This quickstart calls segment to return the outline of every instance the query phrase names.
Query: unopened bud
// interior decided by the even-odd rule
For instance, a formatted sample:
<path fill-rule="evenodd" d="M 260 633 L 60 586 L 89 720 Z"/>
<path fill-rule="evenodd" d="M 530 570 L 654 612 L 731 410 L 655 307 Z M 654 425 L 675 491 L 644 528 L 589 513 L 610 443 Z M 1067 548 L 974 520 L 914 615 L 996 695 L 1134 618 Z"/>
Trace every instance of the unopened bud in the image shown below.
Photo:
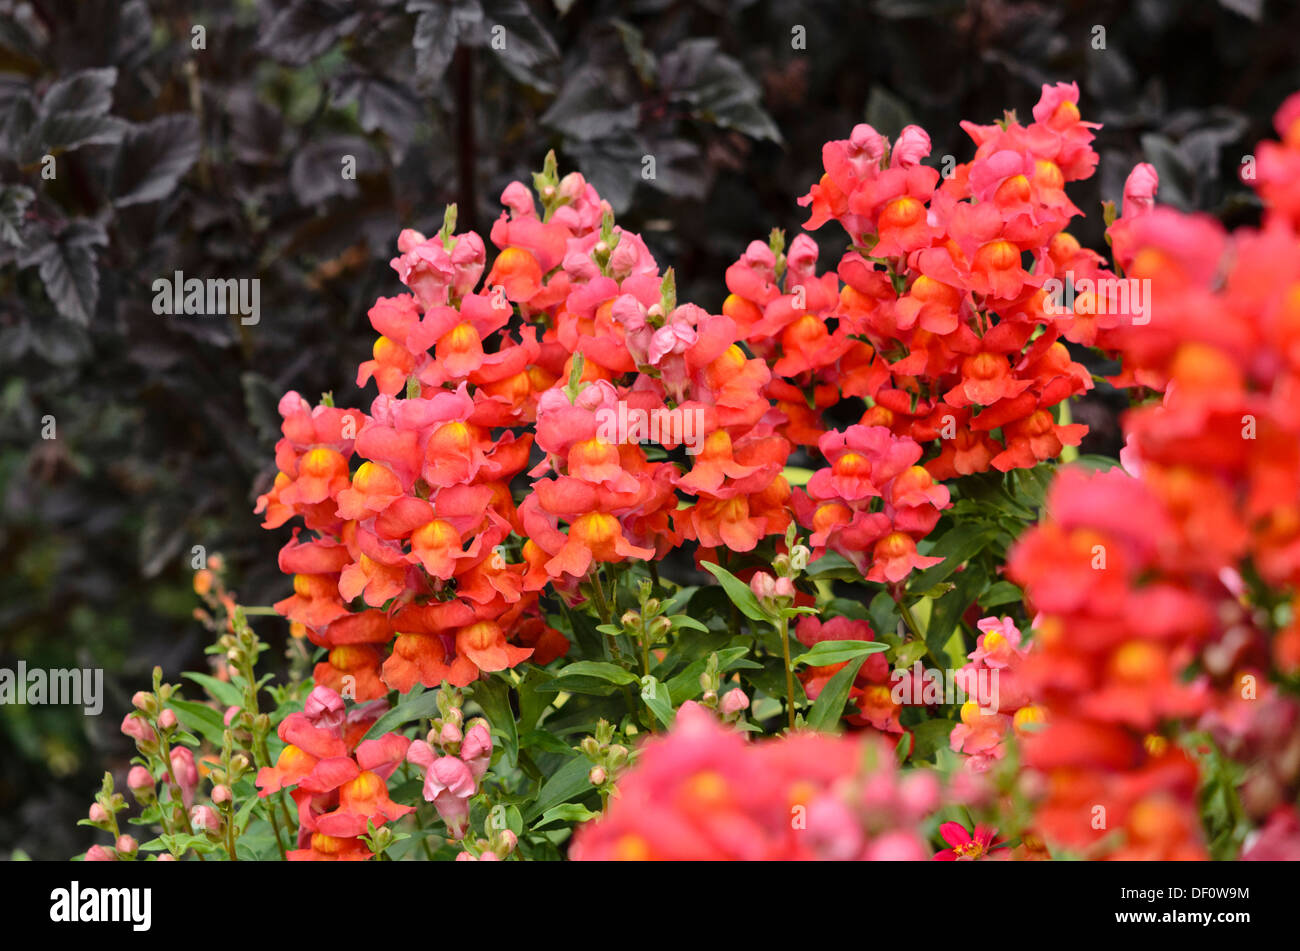
<path fill-rule="evenodd" d="M 796 593 L 793 581 L 791 578 L 785 576 L 776 579 L 775 584 L 775 596 L 778 598 L 794 598 Z"/>
<path fill-rule="evenodd" d="M 149 770 L 142 766 L 136 765 L 128 772 L 127 784 L 139 802 L 154 798 L 155 782 Z"/>
<path fill-rule="evenodd" d="M 638 630 L 642 622 L 642 617 L 638 612 L 630 610 L 621 617 L 621 624 L 626 628 L 633 630 Z"/>
<path fill-rule="evenodd" d="M 605 769 L 599 766 L 594 766 L 589 773 L 589 782 L 594 786 L 600 786 L 607 780 L 607 774 Z"/>
<path fill-rule="evenodd" d="M 156 739 L 154 731 L 149 722 L 142 717 L 129 713 L 123 720 L 120 728 L 122 733 L 134 739 L 140 744 L 152 744 Z"/>
<path fill-rule="evenodd" d="M 129 835 L 123 833 L 116 841 L 116 848 L 118 852 L 127 855 L 134 855 L 138 849 L 138 843 L 136 839 Z"/>
<path fill-rule="evenodd" d="M 88 817 L 92 823 L 101 824 L 107 824 L 110 820 L 110 816 L 108 812 L 99 802 L 92 804 L 89 810 Z"/>
<path fill-rule="evenodd" d="M 733 688 L 723 696 L 720 707 L 720 712 L 726 716 L 731 716 L 739 713 L 750 706 L 750 700 L 744 691 L 739 688 Z"/>
<path fill-rule="evenodd" d="M 164 730 L 169 730 L 174 729 L 177 725 L 177 718 L 174 712 L 170 709 L 165 709 L 159 714 L 158 721 L 159 726 Z"/>
<path fill-rule="evenodd" d="M 151 715 L 157 711 L 157 704 L 155 696 L 151 693 L 143 691 L 137 691 L 132 698 L 132 705 L 138 710 L 144 713 Z"/>
<path fill-rule="evenodd" d="M 232 792 L 228 785 L 218 783 L 213 787 L 211 798 L 214 803 L 220 805 L 224 805 L 232 800 Z"/>
<path fill-rule="evenodd" d="M 751 590 L 760 601 L 770 600 L 775 596 L 776 582 L 772 575 L 760 570 L 751 577 L 750 584 Z"/>
<path fill-rule="evenodd" d="M 517 837 L 513 831 L 507 829 L 499 832 L 494 843 L 493 851 L 503 855 L 508 855 L 513 852 L 517 844 Z"/>
<path fill-rule="evenodd" d="M 220 819 L 216 812 L 208 805 L 196 805 L 191 809 L 190 816 L 191 829 L 196 835 L 205 832 L 216 834 L 220 829 Z"/>

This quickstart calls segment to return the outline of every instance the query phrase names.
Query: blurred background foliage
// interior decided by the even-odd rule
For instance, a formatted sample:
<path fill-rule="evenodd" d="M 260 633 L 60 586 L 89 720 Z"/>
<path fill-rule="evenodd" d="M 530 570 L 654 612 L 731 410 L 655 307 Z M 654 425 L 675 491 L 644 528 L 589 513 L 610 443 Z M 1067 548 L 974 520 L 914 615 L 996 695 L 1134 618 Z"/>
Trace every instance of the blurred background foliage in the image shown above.
<path fill-rule="evenodd" d="M 1085 118 L 1100 121 L 1101 173 L 1072 194 L 1087 216 L 1074 232 L 1101 251 L 1100 200 L 1120 198 L 1125 173 L 1141 159 L 1158 166 L 1162 200 L 1242 223 L 1258 213 L 1236 174 L 1282 99 L 1300 86 L 1300 5 L 1288 0 L 825 0 L 695 0 L 227 0 L 0 0 L 0 666 L 104 667 L 107 698 L 100 718 L 70 707 L 0 707 L 0 853 L 64 859 L 87 845 L 76 825 L 105 765 L 122 770 L 130 751 L 116 731 L 131 696 L 158 662 L 170 677 L 203 666 L 204 629 L 192 619 L 192 546 L 223 553 L 242 601 L 264 605 L 288 594 L 275 557 L 288 531 L 263 532 L 251 508 L 272 477 L 278 396 L 292 387 L 312 399 L 331 389 L 340 405 L 369 405 L 351 382 L 374 337 L 364 315 L 374 298 L 399 288 L 389 264 L 400 227 L 437 231 L 446 202 L 459 203 L 461 227 L 489 228 L 503 186 L 538 168 L 548 148 L 589 177 L 663 262 L 677 267 L 680 294 L 716 311 L 724 298 L 723 272 L 751 240 L 804 220 L 795 200 L 820 176 L 820 145 L 866 120 L 888 135 L 915 121 L 932 134 L 935 161 L 972 152 L 958 120 L 993 121 L 1009 108 L 1027 116 L 1043 82 L 1078 81 Z M 188 277 L 261 279 L 261 321 L 154 315 L 152 281 L 178 271 Z M 1082 451 L 1115 453 L 1122 397 L 1102 391 L 1074 409 L 1095 431 Z M 262 636 L 283 643 L 284 625 L 265 619 Z M 817 237 L 829 251 L 842 241 L 829 227 Z M 341 174 L 343 156 L 355 157 L 356 179 Z M 643 156 L 655 157 L 655 179 L 643 178 Z M 56 438 L 41 438 L 51 416 Z"/>

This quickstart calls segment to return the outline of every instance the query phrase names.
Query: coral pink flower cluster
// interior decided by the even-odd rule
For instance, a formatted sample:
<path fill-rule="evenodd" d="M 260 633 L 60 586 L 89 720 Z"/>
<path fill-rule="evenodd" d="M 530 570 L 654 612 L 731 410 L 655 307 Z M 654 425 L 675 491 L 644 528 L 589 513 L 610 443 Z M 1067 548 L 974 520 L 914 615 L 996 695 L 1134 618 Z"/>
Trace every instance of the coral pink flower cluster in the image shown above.
<path fill-rule="evenodd" d="M 920 860 L 932 857 L 919 826 L 940 804 L 940 789 L 934 774 L 927 771 L 898 771 L 889 748 L 872 737 L 838 738 L 816 733 L 795 733 L 779 739 L 753 742 L 719 722 L 710 711 L 690 701 L 680 708 L 673 731 L 644 743 L 635 766 L 624 775 L 605 815 L 579 828 L 569 854 L 574 860 Z"/>
<path fill-rule="evenodd" d="M 1064 229 L 1079 211 L 1065 195 L 1065 183 L 1089 177 L 1098 159 L 1090 144 L 1095 126 L 1080 119 L 1075 85 L 1045 86 L 1030 126 L 1011 118 L 992 127 L 962 123 L 978 147 L 973 161 L 956 166 L 941 184 L 939 171 L 920 163 L 930 152 L 929 136 L 909 125 L 892 144 L 866 124 L 855 127 L 849 139 L 827 143 L 822 152 L 826 172 L 801 203 L 811 207 L 810 231 L 834 218 L 849 233 L 851 244 L 834 271 L 816 275 L 816 246 L 803 234 L 791 244 L 782 294 L 771 251 L 756 242 L 726 273 L 729 296 L 723 310 L 749 326 L 748 341 L 759 354 L 779 354 L 768 393 L 791 418 L 784 431 L 797 444 L 817 444 L 819 414 L 845 395 L 867 400 L 864 426 L 880 426 L 938 450 L 923 465 L 938 480 L 988 470 L 1030 467 L 1082 439 L 1084 426 L 1057 424 L 1051 408 L 1093 385 L 1088 371 L 1072 360 L 1059 340 L 1074 316 L 1053 314 L 1043 283 L 1090 257 Z"/>
<path fill-rule="evenodd" d="M 1047 709 L 1046 729 L 1026 743 L 1027 762 L 1049 775 L 1049 793 L 1037 816 L 1045 838 L 1097 855 L 1121 858 L 1194 858 L 1204 855 L 1196 809 L 1197 767 L 1187 753 L 1168 741 L 1170 724 L 1202 718 L 1228 748 L 1242 749 L 1256 722 L 1286 723 L 1295 701 L 1277 695 L 1269 672 L 1292 676 L 1298 668 L 1294 627 L 1247 606 L 1261 591 L 1294 592 L 1300 579 L 1300 420 L 1293 409 L 1300 390 L 1300 236 L 1295 212 L 1300 199 L 1300 94 L 1281 107 L 1275 121 L 1282 142 L 1262 144 L 1256 185 L 1265 204 L 1262 227 L 1228 233 L 1212 219 L 1153 205 L 1158 179 L 1142 165 L 1129 177 L 1122 216 L 1111 228 L 1116 265 L 1130 281 L 1149 282 L 1153 319 L 1147 327 L 1121 323 L 1099 330 L 1097 343 L 1123 358 L 1123 381 L 1159 390 L 1163 398 L 1131 412 L 1125 421 L 1127 475 L 1118 470 L 1090 476 L 1067 472 L 1059 478 L 1048 500 L 1049 518 L 1020 542 L 1008 565 L 1038 612 L 1038 647 L 1025 664 L 1026 682 Z M 1265 819 L 1294 801 L 1300 770 L 1270 756 L 1266 782 L 1256 784 L 1247 804 L 1254 818 Z M 1281 814 L 1265 828 L 1285 842 L 1289 820 Z M 1098 804 L 1108 811 L 1104 825 L 1090 821 Z"/>
<path fill-rule="evenodd" d="M 391 801 L 386 781 L 405 758 L 410 740 L 393 732 L 374 739 L 361 739 L 388 706 L 383 700 L 347 709 L 342 698 L 328 687 L 317 686 L 308 697 L 303 712 L 289 714 L 280 724 L 277 735 L 286 743 L 273 767 L 266 767 L 258 772 L 257 782 L 262 798 L 292 786 L 291 795 L 298 809 L 298 850 L 288 853 L 289 860 L 368 860 L 373 853 L 362 839 L 370 826 L 377 828 L 412 812 L 414 808 Z"/>

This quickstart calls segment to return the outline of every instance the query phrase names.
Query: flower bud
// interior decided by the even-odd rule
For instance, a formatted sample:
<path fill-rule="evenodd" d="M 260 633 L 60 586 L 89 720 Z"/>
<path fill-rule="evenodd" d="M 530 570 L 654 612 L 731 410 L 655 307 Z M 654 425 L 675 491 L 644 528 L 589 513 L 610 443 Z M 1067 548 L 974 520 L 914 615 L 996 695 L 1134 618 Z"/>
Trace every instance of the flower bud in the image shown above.
<path fill-rule="evenodd" d="M 218 784 L 213 787 L 211 795 L 212 802 L 218 805 L 224 805 L 232 800 L 232 792 L 228 786 L 223 784 Z"/>
<path fill-rule="evenodd" d="M 218 814 L 208 805 L 197 805 L 190 810 L 190 822 L 192 831 L 196 834 L 206 832 L 214 835 L 219 832 L 221 824 Z"/>
<path fill-rule="evenodd" d="M 158 725 L 164 730 L 169 730 L 174 729 L 177 725 L 177 718 L 174 712 L 170 709 L 164 709 L 160 714 L 158 718 Z"/>
<path fill-rule="evenodd" d="M 750 706 L 750 700 L 744 691 L 739 688 L 734 688 L 723 695 L 720 707 L 721 713 L 725 716 L 732 716 L 740 713 Z"/>
<path fill-rule="evenodd" d="M 463 738 L 463 735 L 460 729 L 456 724 L 449 722 L 445 722 L 440 730 L 438 739 L 440 744 L 444 746 L 460 743 Z"/>
<path fill-rule="evenodd" d="M 99 803 L 97 802 L 92 804 L 89 810 L 88 817 L 92 823 L 101 824 L 107 824 L 110 820 L 110 813 Z"/>
<path fill-rule="evenodd" d="M 589 773 L 589 782 L 594 786 L 600 786 L 607 780 L 607 774 L 605 769 L 599 766 L 594 766 Z"/>
<path fill-rule="evenodd" d="M 91 846 L 86 852 L 84 860 L 88 862 L 95 861 L 99 862 L 106 861 L 115 861 L 116 857 L 112 852 L 100 845 L 96 844 Z"/>
<path fill-rule="evenodd" d="M 157 709 L 157 704 L 155 696 L 151 693 L 144 691 L 137 691 L 132 698 L 132 705 L 138 710 L 144 713 L 151 715 L 155 713 Z"/>
<path fill-rule="evenodd" d="M 138 841 L 130 835 L 124 834 L 119 836 L 116 842 L 116 848 L 119 853 L 127 855 L 134 855 L 138 849 Z"/>
<path fill-rule="evenodd" d="M 760 601 L 770 600 L 775 596 L 776 582 L 772 575 L 760 570 L 754 574 L 750 582 L 750 589 Z"/>
<path fill-rule="evenodd" d="M 170 754 L 171 764 L 171 779 L 181 790 L 183 800 L 188 807 L 192 802 L 194 793 L 199 783 L 199 776 L 192 752 L 186 747 L 173 747 Z"/>
<path fill-rule="evenodd" d="M 128 714 L 123 720 L 120 728 L 122 733 L 134 739 L 140 744 L 153 743 L 156 739 L 154 731 L 148 721 L 142 717 L 134 714 Z"/>
<path fill-rule="evenodd" d="M 621 621 L 622 626 L 628 629 L 637 630 L 640 628 L 642 621 L 641 615 L 635 611 L 629 610 L 622 616 Z"/>
<path fill-rule="evenodd" d="M 500 831 L 497 836 L 494 845 L 494 851 L 507 855 L 511 854 L 514 850 L 517 844 L 517 837 L 513 831 L 508 829 Z"/>
<path fill-rule="evenodd" d="M 792 579 L 784 576 L 776 579 L 774 593 L 777 598 L 794 598 L 796 593 Z"/>
<path fill-rule="evenodd" d="M 136 765 L 128 772 L 127 784 L 138 802 L 146 802 L 154 798 L 155 786 L 154 779 L 149 770 L 142 766 Z"/>

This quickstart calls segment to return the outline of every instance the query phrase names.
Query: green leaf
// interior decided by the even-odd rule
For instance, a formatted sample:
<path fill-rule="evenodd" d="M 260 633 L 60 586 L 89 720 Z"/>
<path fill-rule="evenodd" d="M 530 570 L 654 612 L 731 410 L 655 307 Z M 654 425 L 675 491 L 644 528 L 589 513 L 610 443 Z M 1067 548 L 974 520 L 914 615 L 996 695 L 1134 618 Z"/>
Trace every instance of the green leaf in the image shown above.
<path fill-rule="evenodd" d="M 901 668 L 909 668 L 927 652 L 927 645 L 922 641 L 910 641 L 898 647 L 895 655 L 894 666 Z"/>
<path fill-rule="evenodd" d="M 638 679 L 634 674 L 612 663 L 588 661 L 580 661 L 562 667 L 562 676 L 588 676 L 607 681 L 617 685 L 627 685 L 637 683 Z"/>
<path fill-rule="evenodd" d="M 181 675 L 203 686 L 215 699 L 226 707 L 243 705 L 243 693 L 241 689 L 229 682 L 219 680 L 209 675 L 190 672 L 185 672 Z"/>
<path fill-rule="evenodd" d="M 979 603 L 982 607 L 987 608 L 1012 603 L 1019 603 L 1023 598 L 1023 593 L 1018 586 L 1008 581 L 999 581 L 991 586 L 979 599 Z"/>
<path fill-rule="evenodd" d="M 1083 467 L 1095 471 L 1102 472 L 1120 466 L 1119 461 L 1110 457 L 1098 454 L 1080 454 L 1069 464 Z"/>
<path fill-rule="evenodd" d="M 166 705 L 173 710 L 180 721 L 185 727 L 201 735 L 215 745 L 221 746 L 225 729 L 222 715 L 210 707 L 196 702 L 173 698 Z"/>
<path fill-rule="evenodd" d="M 956 725 L 955 721 L 948 719 L 928 719 L 910 728 L 914 738 L 912 757 L 915 760 L 927 761 L 933 757 L 938 749 L 948 746 L 949 736 Z"/>
<path fill-rule="evenodd" d="M 551 753 L 570 754 L 572 750 L 571 745 L 547 730 L 531 730 L 524 733 L 520 738 L 520 743 L 522 747 Z"/>
<path fill-rule="evenodd" d="M 235 816 L 235 828 L 237 833 L 243 832 L 251 816 L 253 809 L 262 801 L 254 791 L 245 801 Z"/>
<path fill-rule="evenodd" d="M 641 679 L 641 698 L 659 721 L 665 728 L 671 728 L 675 719 L 675 711 L 668 686 L 652 676 L 647 676 Z"/>
<path fill-rule="evenodd" d="M 818 643 L 794 660 L 794 665 L 806 664 L 810 666 L 827 666 L 870 654 L 888 650 L 888 644 L 878 642 L 851 640 L 826 640 Z"/>
<path fill-rule="evenodd" d="M 433 717 L 438 711 L 437 704 L 438 691 L 435 689 L 410 696 L 378 719 L 366 733 L 363 739 L 373 739 L 384 735 L 407 723 L 425 718 Z"/>
<path fill-rule="evenodd" d="M 667 681 L 671 703 L 675 707 L 688 700 L 699 696 L 703 691 L 699 681 L 700 675 L 705 672 L 708 662 L 708 655 L 696 659 Z M 717 651 L 719 672 L 724 673 L 737 669 L 762 669 L 762 665 L 748 659 L 749 646 L 737 646 Z"/>
<path fill-rule="evenodd" d="M 708 633 L 710 629 L 704 624 L 698 620 L 688 615 L 676 615 L 669 618 L 673 630 L 684 628 L 695 630 Z"/>
<path fill-rule="evenodd" d="M 535 831 L 553 822 L 561 821 L 569 823 L 577 823 L 584 822 L 599 816 L 600 812 L 593 812 L 580 804 L 574 803 L 564 803 L 547 810 L 532 827 Z"/>
<path fill-rule="evenodd" d="M 855 677 L 867 657 L 865 653 L 850 662 L 832 677 L 822 690 L 813 704 L 806 719 L 806 723 L 810 728 L 825 732 L 836 732 Z"/>
<path fill-rule="evenodd" d="M 943 562 L 912 576 L 907 589 L 914 593 L 928 590 L 949 577 L 966 561 L 985 547 L 997 536 L 997 530 L 991 526 L 965 522 L 955 526 L 938 538 L 928 555 L 944 557 Z"/>
<path fill-rule="evenodd" d="M 863 575 L 851 561 L 836 552 L 828 551 L 820 557 L 810 563 L 804 575 L 811 580 L 828 580 L 863 581 Z"/>
<path fill-rule="evenodd" d="M 701 565 L 718 579 L 731 602 L 748 618 L 757 621 L 773 622 L 773 616 L 762 607 L 750 587 L 726 569 L 717 564 L 706 562 Z"/>
<path fill-rule="evenodd" d="M 518 755 L 518 742 L 517 727 L 509 696 L 510 686 L 500 677 L 492 677 L 475 683 L 472 696 L 473 700 L 478 703 L 489 722 L 493 732 L 502 739 L 507 761 L 512 769 L 517 765 Z"/>
<path fill-rule="evenodd" d="M 584 756 L 574 756 L 565 763 L 543 784 L 536 798 L 525 810 L 523 818 L 526 823 L 531 823 L 548 810 L 562 803 L 569 802 L 592 789 L 588 777 L 591 767 L 590 761 Z"/>
<path fill-rule="evenodd" d="M 539 694 L 537 687 L 552 680 L 552 675 L 546 671 L 533 665 L 529 665 L 523 678 L 517 687 L 520 711 L 517 723 L 520 731 L 532 730 L 538 723 L 544 711 L 551 701 L 550 696 Z"/>

